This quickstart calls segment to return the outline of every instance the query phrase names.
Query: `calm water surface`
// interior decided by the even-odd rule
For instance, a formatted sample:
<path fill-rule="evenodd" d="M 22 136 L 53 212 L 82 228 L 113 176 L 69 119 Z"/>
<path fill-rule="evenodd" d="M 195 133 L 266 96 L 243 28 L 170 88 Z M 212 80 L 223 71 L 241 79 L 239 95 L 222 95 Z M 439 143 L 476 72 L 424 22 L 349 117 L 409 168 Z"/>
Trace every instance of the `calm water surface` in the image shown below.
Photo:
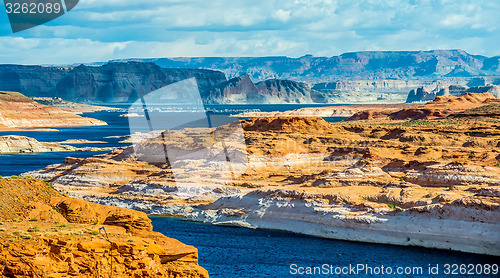
<path fill-rule="evenodd" d="M 327 264 L 335 266 L 347 266 L 351 264 L 366 264 L 373 267 L 387 266 L 394 267 L 423 267 L 423 275 L 312 275 L 323 277 L 467 277 L 500 277 L 500 275 L 443 275 L 444 264 L 492 264 L 500 262 L 500 258 L 440 250 L 412 247 L 406 247 L 378 244 L 373 244 L 324 239 L 277 231 L 261 230 L 217 226 L 190 222 L 174 218 L 160 217 L 151 217 L 154 230 L 198 248 L 199 252 L 199 264 L 209 271 L 210 277 L 217 278 L 225 278 L 240 277 L 244 278 L 271 277 L 305 277 L 300 275 L 290 275 L 290 264 L 306 267 L 312 267 Z M 428 265 L 440 265 L 440 275 L 428 275 Z"/>

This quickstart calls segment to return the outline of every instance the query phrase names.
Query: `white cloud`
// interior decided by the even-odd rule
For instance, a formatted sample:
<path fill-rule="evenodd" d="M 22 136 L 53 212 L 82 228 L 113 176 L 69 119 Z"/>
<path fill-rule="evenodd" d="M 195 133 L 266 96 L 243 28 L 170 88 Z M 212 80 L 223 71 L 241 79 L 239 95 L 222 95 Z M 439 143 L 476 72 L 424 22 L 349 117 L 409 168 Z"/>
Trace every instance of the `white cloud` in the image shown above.
<path fill-rule="evenodd" d="M 13 35 L 0 37 L 0 63 L 65 63 L 99 61 L 119 58 L 138 57 L 191 56 L 251 56 L 284 55 L 297 57 L 307 54 L 331 56 L 350 51 L 375 50 L 419 50 L 451 48 L 459 48 L 474 54 L 500 55 L 498 29 L 500 18 L 497 14 L 500 9 L 500 2 L 483 0 L 473 1 L 463 0 L 445 1 L 387 0 L 383 1 L 365 0 L 259 0 L 245 1 L 223 0 L 151 0 L 147 1 L 115 0 L 100 1 L 94 0 L 81 0 L 78 6 L 68 14 L 46 25 Z M 62 46 L 78 50 L 53 52 L 53 48 Z"/>
<path fill-rule="evenodd" d="M 289 20 L 291 16 L 291 11 L 289 10 L 286 11 L 282 9 L 279 9 L 275 12 L 274 17 L 277 19 L 283 22 L 285 22 Z"/>

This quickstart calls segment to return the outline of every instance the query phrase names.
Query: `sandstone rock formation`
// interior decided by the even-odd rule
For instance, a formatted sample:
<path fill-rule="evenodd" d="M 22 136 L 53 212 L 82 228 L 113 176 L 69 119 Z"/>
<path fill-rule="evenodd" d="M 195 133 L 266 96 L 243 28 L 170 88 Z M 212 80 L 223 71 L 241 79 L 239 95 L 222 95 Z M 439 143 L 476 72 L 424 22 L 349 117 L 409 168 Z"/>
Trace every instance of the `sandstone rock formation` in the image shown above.
<path fill-rule="evenodd" d="M 0 130 L 7 130 L 33 128 L 48 127 L 61 127 L 82 126 L 105 125 L 107 124 L 100 120 L 82 117 L 72 113 L 60 110 L 61 109 L 46 106 L 38 103 L 30 99 L 19 93 L 11 92 L 6 92 L 0 91 Z"/>
<path fill-rule="evenodd" d="M 7 277 L 66 277 L 70 276 L 87 277 L 143 277 L 208 277 L 207 271 L 198 265 L 197 249 L 152 231 L 151 220 L 143 213 L 127 209 L 99 205 L 63 196 L 42 181 L 28 178 L 26 179 L 0 179 L 0 275 Z"/>
<path fill-rule="evenodd" d="M 371 109 L 358 112 L 346 120 L 352 121 L 371 119 L 409 120 L 435 119 L 440 118 L 444 118 L 456 113 L 459 113 L 467 110 L 490 105 L 500 104 L 500 100 L 487 93 L 466 93 L 457 97 L 453 96 L 438 96 L 432 101 L 425 104 L 401 109 Z M 493 114 L 488 114 L 485 116 L 496 116 Z"/>
<path fill-rule="evenodd" d="M 218 85 L 208 96 L 207 103 L 217 104 L 222 102 L 229 104 L 265 104 L 288 103 L 328 103 L 329 101 L 321 92 L 314 90 L 306 83 L 287 80 L 271 79 L 259 82 L 254 84 L 248 75 L 244 75 L 231 79 Z"/>
<path fill-rule="evenodd" d="M 39 142 L 35 139 L 23 136 L 14 136 L 0 136 L 0 154 L 9 153 L 27 153 L 50 152 L 72 152 L 77 150 L 77 148 L 68 145 L 64 145 L 57 143 L 51 143 Z"/>
<path fill-rule="evenodd" d="M 68 158 L 65 163 L 25 174 L 52 182 L 56 187 L 70 195 L 98 202 L 139 209 L 156 214 L 181 215 L 189 219 L 223 225 L 279 229 L 329 238 L 440 248 L 495 255 L 500 255 L 500 242 L 498 236 L 500 213 L 500 201 L 498 190 L 500 182 L 500 130 L 496 114 L 488 113 L 491 109 L 480 108 L 483 114 L 474 113 L 459 117 L 417 121 L 376 120 L 329 123 L 318 117 L 283 117 L 257 118 L 241 121 L 246 147 L 247 162 L 242 175 L 222 176 L 220 165 L 191 158 L 176 165 L 167 160 L 151 162 L 142 160 L 133 147 L 117 149 L 111 153 L 84 159 Z M 157 137 L 138 143 L 140 148 L 146 146 L 160 156 L 164 149 L 175 151 L 200 150 L 214 143 L 203 128 L 164 132 L 165 138 Z M 472 94 L 461 97 L 441 97 L 432 104 L 435 109 L 458 107 L 459 112 L 471 107 L 490 105 L 483 102 L 492 96 Z M 228 140 L 225 150 L 230 154 L 242 155 Z M 190 169 L 201 165 L 212 165 L 198 174 Z M 213 157 L 219 157 L 225 151 L 221 150 L 209 153 Z"/>
<path fill-rule="evenodd" d="M 406 103 L 418 102 L 419 101 L 431 101 L 435 99 L 436 95 L 435 93 L 432 93 L 428 91 L 425 87 L 419 87 L 419 88 L 411 90 L 407 98 Z"/>

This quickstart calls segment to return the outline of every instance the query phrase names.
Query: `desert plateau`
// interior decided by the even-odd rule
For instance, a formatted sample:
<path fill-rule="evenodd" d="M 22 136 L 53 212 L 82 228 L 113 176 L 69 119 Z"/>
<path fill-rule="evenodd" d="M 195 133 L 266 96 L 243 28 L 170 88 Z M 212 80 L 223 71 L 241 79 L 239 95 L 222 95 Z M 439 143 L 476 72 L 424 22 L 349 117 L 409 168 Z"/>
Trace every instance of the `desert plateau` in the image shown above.
<path fill-rule="evenodd" d="M 394 109 L 370 109 L 358 112 L 344 122 L 329 123 L 319 117 L 282 117 L 250 118 L 212 129 L 188 129 L 167 131 L 129 147 L 118 148 L 109 153 L 88 158 L 67 158 L 66 162 L 23 174 L 53 184 L 56 189 L 72 197 L 139 210 L 150 214 L 179 216 L 189 220 L 222 225 L 284 230 L 327 238 L 446 249 L 499 256 L 500 252 L 499 224 L 500 216 L 500 131 L 499 100 L 487 93 L 466 94 L 458 96 L 442 96 L 429 103 Z M 231 134 L 239 124 L 243 130 L 245 145 L 238 144 Z M 167 160 L 164 151 L 174 152 L 185 159 L 175 161 Z M 225 151 L 230 170 L 223 163 L 212 160 Z M 191 155 L 199 149 L 209 149 L 205 156 Z M 215 146 L 224 141 L 224 149 Z"/>

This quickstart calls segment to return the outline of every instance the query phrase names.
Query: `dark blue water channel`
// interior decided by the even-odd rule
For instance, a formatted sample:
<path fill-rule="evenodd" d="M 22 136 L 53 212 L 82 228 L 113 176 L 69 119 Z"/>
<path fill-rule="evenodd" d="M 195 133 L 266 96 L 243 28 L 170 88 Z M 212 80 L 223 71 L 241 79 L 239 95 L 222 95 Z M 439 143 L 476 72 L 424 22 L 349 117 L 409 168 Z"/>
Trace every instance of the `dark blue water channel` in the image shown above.
<path fill-rule="evenodd" d="M 407 247 L 324 239 L 277 231 L 261 230 L 218 226 L 184 221 L 175 218 L 159 217 L 151 217 L 154 230 L 198 248 L 199 252 L 199 264 L 207 270 L 212 278 L 230 278 L 235 277 L 248 278 L 281 277 L 430 277 L 499 277 L 499 275 L 480 275 L 460 274 L 460 269 L 456 275 L 445 275 L 446 264 L 450 264 L 450 271 L 454 270 L 452 264 L 465 265 L 484 266 L 500 263 L 500 258 L 495 257 L 415 247 Z M 298 275 L 300 266 L 305 273 L 308 267 L 324 267 L 324 265 L 333 266 L 333 271 L 326 274 L 308 275 Z M 372 267 L 372 275 L 365 271 L 336 275 L 334 268 L 354 266 L 357 270 L 358 264 L 364 265 L 366 269 Z M 377 267 L 381 270 L 381 266 L 392 268 L 394 273 L 390 275 L 374 274 Z M 429 265 L 435 270 L 438 265 L 438 275 L 429 274 Z M 399 275 L 395 273 L 402 266 L 403 274 Z M 404 274 L 405 270 L 411 270 L 412 274 Z M 421 266 L 422 274 L 418 274 Z"/>

